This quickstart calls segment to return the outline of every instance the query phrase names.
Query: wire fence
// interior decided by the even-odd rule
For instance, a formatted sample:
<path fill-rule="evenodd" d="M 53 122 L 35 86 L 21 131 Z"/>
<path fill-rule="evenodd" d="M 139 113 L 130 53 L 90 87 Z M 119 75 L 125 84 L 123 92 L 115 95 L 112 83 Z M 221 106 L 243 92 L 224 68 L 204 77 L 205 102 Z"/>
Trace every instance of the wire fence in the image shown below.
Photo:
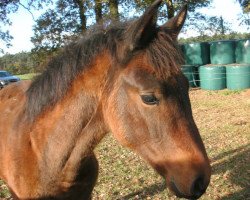
<path fill-rule="evenodd" d="M 250 72 L 224 72 L 209 72 L 209 74 L 196 71 L 197 72 L 183 72 L 183 74 L 188 78 L 190 86 L 193 87 L 200 87 L 200 85 L 205 84 L 209 86 L 210 85 L 216 84 L 220 84 L 220 83 L 225 85 L 225 89 L 229 84 L 231 88 L 233 84 L 234 85 L 233 88 L 241 88 L 245 89 L 246 88 L 250 88 Z M 199 76 L 201 75 L 202 77 Z"/>
<path fill-rule="evenodd" d="M 225 74 L 225 75 L 229 74 L 232 75 L 230 74 L 237 75 L 235 74 L 240 75 L 250 75 L 250 72 L 245 72 L 247 73 L 243 72 L 245 73 L 240 72 L 242 73 L 209 73 L 213 75 L 216 74 Z M 201 73 L 195 72 L 182 72 L 185 74 L 192 74 L 190 75 L 195 74 L 199 74 L 197 75 L 201 74 Z M 202 74 L 206 74 L 204 73 L 202 73 Z"/>

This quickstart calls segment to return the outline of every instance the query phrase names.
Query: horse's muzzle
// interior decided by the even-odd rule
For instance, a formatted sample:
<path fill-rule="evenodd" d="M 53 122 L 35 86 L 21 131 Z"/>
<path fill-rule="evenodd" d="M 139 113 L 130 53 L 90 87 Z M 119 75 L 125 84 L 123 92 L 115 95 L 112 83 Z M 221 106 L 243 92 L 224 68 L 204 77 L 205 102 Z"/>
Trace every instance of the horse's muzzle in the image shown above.
<path fill-rule="evenodd" d="M 191 185 L 190 189 L 190 193 L 189 194 L 185 194 L 180 191 L 178 187 L 175 183 L 174 181 L 170 181 L 170 182 L 169 186 L 171 191 L 174 192 L 175 195 L 180 198 L 193 199 L 199 199 L 205 192 L 208 186 L 208 184 L 205 180 L 204 176 L 199 176 L 199 177 L 195 179 Z"/>

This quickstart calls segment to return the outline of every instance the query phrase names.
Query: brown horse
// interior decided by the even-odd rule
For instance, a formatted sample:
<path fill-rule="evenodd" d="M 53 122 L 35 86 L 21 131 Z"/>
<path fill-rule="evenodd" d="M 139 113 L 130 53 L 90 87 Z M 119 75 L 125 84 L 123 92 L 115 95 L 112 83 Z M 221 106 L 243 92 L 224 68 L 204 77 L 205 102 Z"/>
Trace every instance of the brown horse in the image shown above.
<path fill-rule="evenodd" d="M 9 86 L 0 91 L 0 176 L 8 185 L 15 199 L 90 199 L 92 191 L 97 179 L 98 171 L 98 163 L 93 152 L 94 148 L 108 132 L 112 132 L 115 137 L 121 144 L 131 149 L 141 156 L 161 175 L 166 179 L 167 185 L 177 196 L 188 198 L 199 198 L 205 191 L 210 181 L 210 166 L 204 146 L 192 116 L 190 101 L 188 95 L 188 82 L 182 73 L 179 67 L 182 61 L 176 42 L 177 36 L 184 22 L 186 15 L 186 6 L 177 15 L 162 26 L 156 26 L 156 19 L 157 11 L 161 1 L 157 0 L 139 19 L 130 22 L 117 24 L 106 28 L 96 28 L 84 36 L 81 40 L 68 46 L 48 64 L 47 69 L 31 83 L 27 82 L 21 82 Z"/>

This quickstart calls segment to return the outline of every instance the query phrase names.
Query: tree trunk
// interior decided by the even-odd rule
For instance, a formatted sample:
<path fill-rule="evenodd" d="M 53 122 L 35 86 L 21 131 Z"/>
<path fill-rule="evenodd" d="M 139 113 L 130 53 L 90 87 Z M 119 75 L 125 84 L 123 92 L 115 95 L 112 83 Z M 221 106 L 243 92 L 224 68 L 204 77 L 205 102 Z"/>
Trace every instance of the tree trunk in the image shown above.
<path fill-rule="evenodd" d="M 174 18 L 174 8 L 172 0 L 166 0 L 167 8 L 168 19 L 172 18 L 173 16 Z"/>
<path fill-rule="evenodd" d="M 118 0 L 110 0 L 109 3 L 109 7 L 111 19 L 114 19 L 119 20 L 119 16 L 118 5 L 118 3 L 119 5 Z"/>
<path fill-rule="evenodd" d="M 103 17 L 102 10 L 103 5 L 102 4 L 102 0 L 94 0 L 95 2 L 94 8 L 95 12 L 95 16 L 96 20 L 97 23 L 101 22 Z"/>
<path fill-rule="evenodd" d="M 80 28 L 82 33 L 86 31 L 87 27 L 86 28 L 86 23 L 87 19 L 85 14 L 86 10 L 86 6 L 84 4 L 84 0 L 74 0 L 74 2 L 78 5 L 80 18 L 81 26 Z"/>
<path fill-rule="evenodd" d="M 225 32 L 224 21 L 221 15 L 220 20 L 220 28 L 221 30 L 220 31 L 222 35 L 225 35 Z"/>

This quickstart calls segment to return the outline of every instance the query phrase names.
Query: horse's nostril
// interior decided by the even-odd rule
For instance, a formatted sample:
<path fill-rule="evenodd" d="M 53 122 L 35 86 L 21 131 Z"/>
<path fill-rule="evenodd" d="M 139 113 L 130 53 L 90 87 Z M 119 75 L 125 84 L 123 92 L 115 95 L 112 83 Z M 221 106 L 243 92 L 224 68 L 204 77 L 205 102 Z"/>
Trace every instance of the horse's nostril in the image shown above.
<path fill-rule="evenodd" d="M 198 198 L 205 192 L 206 188 L 205 184 L 204 181 L 205 183 L 203 176 L 200 176 L 196 179 L 195 179 L 191 187 L 191 190 L 190 191 L 192 196 L 196 198 Z"/>

